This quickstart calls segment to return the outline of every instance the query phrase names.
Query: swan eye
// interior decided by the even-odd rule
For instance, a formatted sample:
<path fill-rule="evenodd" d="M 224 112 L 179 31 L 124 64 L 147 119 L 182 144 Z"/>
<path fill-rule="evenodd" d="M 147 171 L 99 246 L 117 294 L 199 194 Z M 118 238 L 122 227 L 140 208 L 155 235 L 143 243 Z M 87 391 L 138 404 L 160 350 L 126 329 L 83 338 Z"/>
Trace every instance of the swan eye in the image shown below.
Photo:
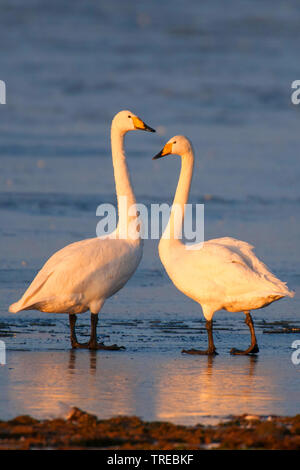
<path fill-rule="evenodd" d="M 176 144 L 176 140 L 175 142 L 174 140 L 173 145 Z"/>
<path fill-rule="evenodd" d="M 128 115 L 128 118 L 131 118 L 131 115 Z"/>

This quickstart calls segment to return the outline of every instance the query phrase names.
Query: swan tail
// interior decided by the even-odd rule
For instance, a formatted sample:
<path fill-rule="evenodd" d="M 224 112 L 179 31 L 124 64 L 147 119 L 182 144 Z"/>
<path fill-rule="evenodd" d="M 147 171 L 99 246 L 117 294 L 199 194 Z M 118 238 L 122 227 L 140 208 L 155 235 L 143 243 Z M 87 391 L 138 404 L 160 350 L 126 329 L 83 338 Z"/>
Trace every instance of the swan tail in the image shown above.
<path fill-rule="evenodd" d="M 40 272 L 33 281 L 22 297 L 18 302 L 11 304 L 9 308 L 9 312 L 13 313 L 17 313 L 22 310 L 28 310 L 35 305 L 37 301 L 36 297 L 49 278 L 53 272 L 48 273 L 45 275 Z"/>
<path fill-rule="evenodd" d="M 288 297 L 294 297 L 295 293 L 287 288 L 288 287 L 284 286 L 286 288 L 275 291 L 269 291 L 265 296 L 266 299 L 268 304 L 281 299 L 281 298 Z M 264 295 L 261 296 L 264 297 Z"/>
<path fill-rule="evenodd" d="M 286 292 L 285 296 L 288 297 L 293 298 L 295 295 L 295 291 L 289 290 L 286 285 Z"/>
<path fill-rule="evenodd" d="M 22 307 L 20 305 L 20 301 L 19 301 L 15 303 L 14 303 L 9 306 L 9 312 L 12 313 L 17 313 L 22 310 Z"/>
<path fill-rule="evenodd" d="M 23 296 L 18 302 L 14 303 L 9 306 L 9 312 L 12 313 L 17 313 L 23 310 L 28 310 L 36 303 L 34 302 L 26 303 L 26 300 L 25 302 Z"/>
<path fill-rule="evenodd" d="M 287 292 L 273 291 L 270 292 L 270 290 L 261 292 L 257 294 L 255 302 L 256 306 L 251 309 L 263 308 L 269 305 L 274 302 L 279 300 L 287 296 L 292 297 L 294 296 L 294 292 L 290 291 L 287 288 Z"/>
<path fill-rule="evenodd" d="M 292 298 L 295 296 L 295 292 L 289 289 L 286 282 L 284 282 L 280 280 L 274 276 L 273 275 L 271 279 L 267 278 L 268 282 L 270 283 L 273 288 L 271 291 L 271 295 L 278 295 L 282 296 L 279 298 L 288 297 Z"/>

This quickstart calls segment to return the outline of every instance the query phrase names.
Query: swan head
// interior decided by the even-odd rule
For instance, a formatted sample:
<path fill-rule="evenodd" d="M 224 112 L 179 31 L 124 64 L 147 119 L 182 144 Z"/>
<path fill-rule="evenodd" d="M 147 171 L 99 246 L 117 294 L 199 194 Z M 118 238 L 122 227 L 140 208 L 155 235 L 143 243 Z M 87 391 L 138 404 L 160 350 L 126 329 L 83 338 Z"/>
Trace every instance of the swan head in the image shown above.
<path fill-rule="evenodd" d="M 126 132 L 136 130 L 141 130 L 149 132 L 155 132 L 155 130 L 146 124 L 137 116 L 129 110 L 123 110 L 116 114 L 114 118 L 112 123 L 114 127 L 118 128 L 122 132 Z"/>
<path fill-rule="evenodd" d="M 187 153 L 189 153 L 193 151 L 191 142 L 188 138 L 182 135 L 178 135 L 173 137 L 167 142 L 163 148 L 158 154 L 153 157 L 153 160 L 158 159 L 171 154 L 179 155 L 181 156 Z"/>

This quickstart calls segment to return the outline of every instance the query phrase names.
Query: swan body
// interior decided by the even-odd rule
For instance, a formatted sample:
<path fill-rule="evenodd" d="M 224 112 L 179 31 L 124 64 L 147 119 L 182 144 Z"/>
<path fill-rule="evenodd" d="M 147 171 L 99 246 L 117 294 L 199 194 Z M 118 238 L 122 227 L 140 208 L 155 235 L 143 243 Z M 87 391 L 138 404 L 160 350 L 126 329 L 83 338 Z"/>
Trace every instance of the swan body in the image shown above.
<path fill-rule="evenodd" d="M 18 303 L 10 305 L 10 311 L 15 313 L 21 310 L 29 310 L 34 309 L 44 312 L 67 313 L 74 314 L 83 313 L 89 310 L 93 313 L 99 313 L 104 301 L 122 288 L 134 273 L 142 257 L 143 247 L 141 238 L 134 243 L 127 240 L 99 237 L 80 241 L 70 244 L 52 255 L 39 272 Z"/>
<path fill-rule="evenodd" d="M 253 252 L 253 248 L 250 244 L 228 237 L 205 241 L 199 250 L 187 250 L 182 243 L 170 244 L 168 248 L 164 242 L 160 242 L 159 249 L 160 258 L 169 276 L 176 287 L 186 295 L 202 305 L 203 313 L 207 321 L 211 320 L 215 311 L 223 309 L 232 312 L 237 312 L 262 308 L 274 301 L 291 294 L 283 282 L 276 278 L 258 258 Z"/>
<path fill-rule="evenodd" d="M 168 275 L 178 289 L 201 305 L 204 317 L 207 321 L 210 342 L 208 350 L 203 352 L 194 350 L 188 352 L 209 354 L 216 352 L 212 339 L 212 319 L 215 312 L 222 309 L 232 312 L 245 312 L 248 325 L 252 320 L 249 311 L 267 306 L 274 301 L 286 296 L 293 297 L 294 293 L 287 288 L 286 284 L 277 278 L 253 252 L 253 246 L 243 241 L 228 237 L 213 239 L 198 245 L 188 246 L 181 241 L 179 235 L 182 229 L 184 214 L 184 207 L 188 200 L 193 171 L 194 155 L 190 141 L 185 136 L 174 136 L 154 158 L 155 159 L 171 154 L 181 155 L 181 171 L 168 225 L 159 243 L 159 255 Z M 258 352 L 256 338 L 252 335 L 253 349 L 246 353 Z M 180 206 L 182 217 L 175 216 L 174 208 Z"/>
<path fill-rule="evenodd" d="M 92 330 L 91 338 L 87 346 L 94 350 L 100 348 L 96 341 L 96 331 L 97 317 L 106 299 L 113 295 L 122 288 L 135 272 L 141 260 L 143 251 L 143 244 L 140 236 L 131 236 L 126 229 L 131 223 L 137 222 L 138 214 L 127 210 L 136 204 L 134 193 L 131 184 L 123 144 L 125 135 L 128 131 L 140 129 L 155 132 L 130 111 L 121 111 L 114 117 L 111 128 L 112 155 L 119 212 L 119 224 L 113 233 L 100 237 L 75 242 L 63 248 L 51 256 L 39 272 L 20 300 L 10 306 L 9 311 L 15 313 L 22 310 L 35 309 L 43 312 L 64 313 L 70 314 L 71 341 L 73 348 L 82 346 L 77 342 L 75 331 L 76 314 L 83 313 L 90 309 L 91 314 Z M 121 197 L 127 197 L 126 212 L 120 202 Z"/>

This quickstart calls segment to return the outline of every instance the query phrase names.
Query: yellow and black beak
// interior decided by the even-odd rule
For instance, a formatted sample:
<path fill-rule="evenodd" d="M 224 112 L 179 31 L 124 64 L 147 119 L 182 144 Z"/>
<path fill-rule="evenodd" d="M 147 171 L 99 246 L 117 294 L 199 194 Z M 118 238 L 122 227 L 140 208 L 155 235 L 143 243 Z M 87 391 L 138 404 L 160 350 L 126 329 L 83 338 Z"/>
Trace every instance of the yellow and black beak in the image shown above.
<path fill-rule="evenodd" d="M 172 153 L 172 143 L 167 143 L 159 153 L 153 157 L 153 160 L 161 158 Z"/>
<path fill-rule="evenodd" d="M 132 116 L 132 118 L 135 129 L 142 130 L 149 132 L 156 132 L 155 130 L 146 124 L 139 118 L 135 116 Z"/>

